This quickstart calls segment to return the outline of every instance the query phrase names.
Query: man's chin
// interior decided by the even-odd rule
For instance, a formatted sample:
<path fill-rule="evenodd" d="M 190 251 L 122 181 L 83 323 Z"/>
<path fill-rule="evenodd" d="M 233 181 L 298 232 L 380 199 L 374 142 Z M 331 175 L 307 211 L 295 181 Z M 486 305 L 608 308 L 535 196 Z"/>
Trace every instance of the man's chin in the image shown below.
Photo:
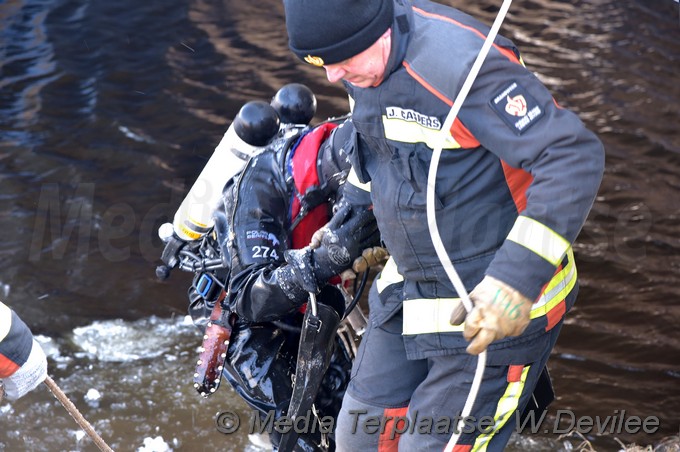
<path fill-rule="evenodd" d="M 370 82 L 370 81 L 365 79 L 357 81 L 353 81 L 346 79 L 345 79 L 349 84 L 355 87 L 360 88 L 368 88 L 372 86 L 373 86 Z"/>
<path fill-rule="evenodd" d="M 356 82 L 349 82 L 349 83 L 358 88 L 372 88 L 377 87 L 382 83 L 383 79 L 384 78 L 380 78 L 376 79 L 364 79 L 360 81 Z"/>

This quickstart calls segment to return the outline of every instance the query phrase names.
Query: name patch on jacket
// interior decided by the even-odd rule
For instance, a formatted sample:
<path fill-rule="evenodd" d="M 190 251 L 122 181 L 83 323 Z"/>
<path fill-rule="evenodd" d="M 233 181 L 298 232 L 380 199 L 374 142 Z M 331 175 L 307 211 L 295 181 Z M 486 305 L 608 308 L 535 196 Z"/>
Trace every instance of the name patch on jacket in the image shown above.
<path fill-rule="evenodd" d="M 424 127 L 431 129 L 438 129 L 442 127 L 438 117 L 428 116 L 411 109 L 404 109 L 394 106 L 390 106 L 386 108 L 386 117 L 389 119 L 399 119 L 404 121 L 417 123 Z"/>
<path fill-rule="evenodd" d="M 505 123 L 517 134 L 521 134 L 542 117 L 544 112 L 533 97 L 518 83 L 513 81 L 510 85 L 493 97 L 490 102 L 491 106 Z"/>

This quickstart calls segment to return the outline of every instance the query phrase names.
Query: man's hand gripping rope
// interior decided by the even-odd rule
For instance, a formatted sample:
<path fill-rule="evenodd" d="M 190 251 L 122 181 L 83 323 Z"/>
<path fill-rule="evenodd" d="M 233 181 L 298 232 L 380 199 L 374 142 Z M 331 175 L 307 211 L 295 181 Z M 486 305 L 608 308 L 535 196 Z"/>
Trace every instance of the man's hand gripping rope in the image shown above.
<path fill-rule="evenodd" d="M 468 341 L 473 341 L 468 345 L 467 350 L 470 354 L 477 355 L 486 349 L 491 342 L 510 336 L 519 336 L 529 324 L 532 302 L 510 286 L 490 276 L 486 276 L 469 295 L 474 307 L 466 318 L 466 310 L 462 303 L 451 313 L 450 324 L 458 325 L 465 321 L 464 336 Z"/>

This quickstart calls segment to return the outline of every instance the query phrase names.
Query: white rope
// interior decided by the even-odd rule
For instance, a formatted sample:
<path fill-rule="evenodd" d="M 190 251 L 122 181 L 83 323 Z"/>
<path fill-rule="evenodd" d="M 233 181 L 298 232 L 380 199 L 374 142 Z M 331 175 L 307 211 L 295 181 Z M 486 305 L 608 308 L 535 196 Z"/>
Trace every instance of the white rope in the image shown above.
<path fill-rule="evenodd" d="M 427 211 L 428 227 L 434 247 L 443 267 L 452 283 L 466 310 L 469 314 L 473 307 L 466 289 L 455 269 L 442 242 L 436 222 L 434 203 L 435 189 L 437 171 L 442 150 L 451 128 L 476 78 L 506 15 L 513 0 L 504 0 L 499 12 L 467 77 L 451 108 L 440 131 L 438 143 L 433 153 L 429 169 L 427 185 Z M 445 449 L 446 452 L 452 451 L 458 440 L 464 424 L 464 420 L 469 416 L 476 399 L 486 365 L 486 351 L 479 354 L 475 375 L 458 424 Z"/>

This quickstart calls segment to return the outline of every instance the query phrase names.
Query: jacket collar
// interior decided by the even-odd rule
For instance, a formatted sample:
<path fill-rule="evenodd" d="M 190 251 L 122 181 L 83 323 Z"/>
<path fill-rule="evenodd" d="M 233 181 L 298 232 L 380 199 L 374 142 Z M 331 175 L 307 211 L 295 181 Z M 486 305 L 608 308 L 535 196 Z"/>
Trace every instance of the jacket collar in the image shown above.
<path fill-rule="evenodd" d="M 388 74 L 391 74 L 401 66 L 402 62 L 405 57 L 411 35 L 413 31 L 413 11 L 409 0 L 394 0 L 394 10 L 395 18 L 392 27 L 390 56 L 388 57 L 387 70 Z"/>

